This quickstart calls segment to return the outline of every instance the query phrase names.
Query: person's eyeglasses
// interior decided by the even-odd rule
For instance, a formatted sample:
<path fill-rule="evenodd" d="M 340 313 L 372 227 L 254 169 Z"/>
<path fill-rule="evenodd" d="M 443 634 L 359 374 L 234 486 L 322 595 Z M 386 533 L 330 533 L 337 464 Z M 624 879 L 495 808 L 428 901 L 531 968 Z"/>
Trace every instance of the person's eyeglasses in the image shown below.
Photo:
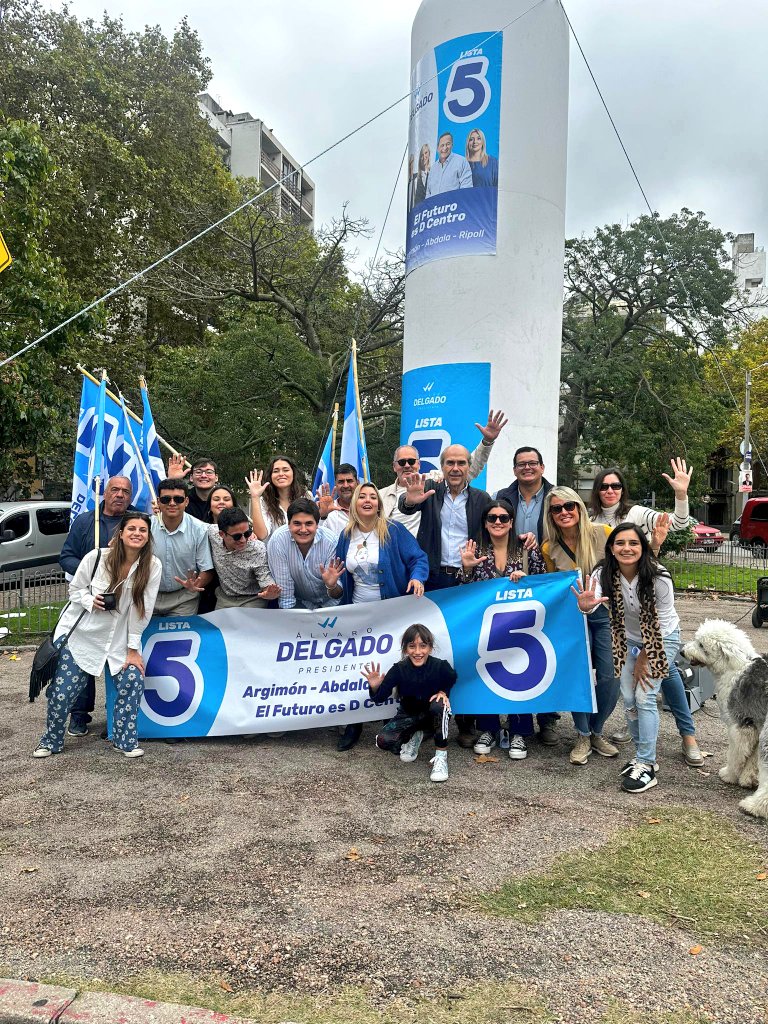
<path fill-rule="evenodd" d="M 232 541 L 238 542 L 243 538 L 247 539 L 251 537 L 253 533 L 253 528 L 249 528 L 244 531 L 236 533 L 226 534 Z"/>
<path fill-rule="evenodd" d="M 519 469 L 530 468 L 534 468 L 540 464 L 540 460 L 530 460 L 528 461 L 520 462 L 516 463 L 514 468 Z"/>
<path fill-rule="evenodd" d="M 550 512 L 553 516 L 561 514 L 563 511 L 570 512 L 574 511 L 577 507 L 577 502 L 573 501 L 567 501 L 560 505 L 550 505 Z"/>
<path fill-rule="evenodd" d="M 193 469 L 193 475 L 200 476 L 215 476 L 215 470 L 204 469 Z"/>
<path fill-rule="evenodd" d="M 510 514 L 499 514 L 489 513 L 486 517 L 486 523 L 499 523 L 506 524 L 510 522 L 511 518 Z"/>
<path fill-rule="evenodd" d="M 158 498 L 159 503 L 163 505 L 168 505 L 172 504 L 177 505 L 181 505 L 187 500 L 186 496 L 167 495 L 163 495 Z"/>
<path fill-rule="evenodd" d="M 408 466 L 414 466 L 419 460 L 415 458 L 408 458 L 406 459 L 398 459 L 395 463 L 401 468 Z"/>
<path fill-rule="evenodd" d="M 623 490 L 623 485 L 620 483 L 604 483 L 600 485 L 599 490 L 602 492 L 609 490 L 615 490 L 613 491 Z"/>

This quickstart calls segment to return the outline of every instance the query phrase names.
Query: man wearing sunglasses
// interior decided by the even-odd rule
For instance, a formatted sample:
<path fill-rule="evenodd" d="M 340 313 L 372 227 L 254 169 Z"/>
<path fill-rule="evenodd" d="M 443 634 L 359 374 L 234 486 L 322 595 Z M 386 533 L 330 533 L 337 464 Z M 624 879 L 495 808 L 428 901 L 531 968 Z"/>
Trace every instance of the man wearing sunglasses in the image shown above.
<path fill-rule="evenodd" d="M 393 458 L 393 469 L 396 475 L 395 483 L 380 489 L 384 515 L 388 520 L 401 522 L 415 538 L 418 533 L 421 517 L 420 511 L 410 514 L 402 513 L 399 508 L 399 499 L 406 493 L 406 476 L 420 473 L 420 462 L 418 450 L 412 446 L 405 445 L 396 449 Z M 503 412 L 499 411 L 495 413 L 491 409 L 486 426 L 475 424 L 482 436 L 481 442 L 472 453 L 470 457 L 468 480 L 473 480 L 482 472 L 488 461 L 493 444 L 508 421 Z M 437 483 L 443 479 L 443 473 L 434 471 L 426 476 Z"/>
<path fill-rule="evenodd" d="M 197 612 L 200 594 L 213 576 L 213 566 L 206 524 L 187 514 L 188 492 L 186 483 L 182 480 L 169 478 L 160 482 L 157 488 L 160 517 L 154 516 L 152 522 L 152 537 L 155 554 L 160 558 L 163 568 L 159 592 L 153 614 L 157 616 L 193 615 Z"/>
<path fill-rule="evenodd" d="M 208 529 L 213 561 L 219 582 L 216 588 L 216 609 L 235 607 L 265 607 L 267 602 L 278 599 L 281 588 L 275 584 L 269 569 L 265 545 L 256 539 L 248 517 L 242 508 L 225 508 L 220 514 L 217 524 L 211 524 Z"/>

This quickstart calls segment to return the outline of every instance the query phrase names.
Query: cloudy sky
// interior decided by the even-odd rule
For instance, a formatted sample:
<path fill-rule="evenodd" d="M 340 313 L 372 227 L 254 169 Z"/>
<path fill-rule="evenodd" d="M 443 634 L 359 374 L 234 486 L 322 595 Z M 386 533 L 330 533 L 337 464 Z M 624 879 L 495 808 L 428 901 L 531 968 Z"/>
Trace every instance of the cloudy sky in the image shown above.
<path fill-rule="evenodd" d="M 702 211 L 723 231 L 755 231 L 757 245 L 768 244 L 768 121 L 765 110 L 768 79 L 768 4 L 763 0 L 565 0 L 567 10 L 652 204 L 664 215 L 685 206 Z M 166 0 L 161 4 L 140 0 L 71 0 L 70 9 L 78 16 L 122 15 L 129 29 L 159 22 L 168 33 L 185 13 L 199 34 L 214 71 L 209 90 L 222 106 L 263 118 L 298 160 L 306 161 L 408 91 L 410 28 L 420 0 L 389 0 L 374 4 L 337 0 L 295 0 L 290 4 L 258 4 L 241 0 Z M 567 216 L 567 234 L 589 233 L 597 224 L 631 219 L 644 211 L 643 202 L 576 47 L 572 41 Z M 407 138 L 407 109 L 405 102 L 307 169 L 317 184 L 317 218 L 327 222 L 348 202 L 351 215 L 368 217 L 378 236 Z M 383 238 L 383 245 L 394 250 L 404 241 L 404 201 L 402 187 Z M 372 252 L 375 236 L 362 253 Z"/>

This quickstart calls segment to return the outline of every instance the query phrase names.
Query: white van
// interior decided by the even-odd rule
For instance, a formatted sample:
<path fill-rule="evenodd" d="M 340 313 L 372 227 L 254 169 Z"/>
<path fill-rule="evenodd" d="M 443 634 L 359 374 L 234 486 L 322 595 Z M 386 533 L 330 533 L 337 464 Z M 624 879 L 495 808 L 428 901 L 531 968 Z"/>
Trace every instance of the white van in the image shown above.
<path fill-rule="evenodd" d="M 56 568 L 60 552 L 69 530 L 71 506 L 67 501 L 0 501 L 0 573 L 25 569 L 34 570 Z"/>

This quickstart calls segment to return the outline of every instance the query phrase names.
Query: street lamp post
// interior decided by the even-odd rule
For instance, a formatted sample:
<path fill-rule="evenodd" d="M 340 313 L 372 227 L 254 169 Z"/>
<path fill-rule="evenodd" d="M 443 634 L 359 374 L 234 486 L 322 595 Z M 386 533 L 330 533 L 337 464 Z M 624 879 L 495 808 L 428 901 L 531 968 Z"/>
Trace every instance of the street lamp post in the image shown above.
<path fill-rule="evenodd" d="M 752 371 L 758 369 L 768 366 L 768 362 L 764 362 L 746 370 L 745 393 L 744 447 L 743 454 L 743 460 L 739 469 L 752 477 L 752 460 L 750 426 L 750 396 L 752 380 Z M 750 492 L 743 490 L 741 510 L 742 514 L 750 496 Z"/>

